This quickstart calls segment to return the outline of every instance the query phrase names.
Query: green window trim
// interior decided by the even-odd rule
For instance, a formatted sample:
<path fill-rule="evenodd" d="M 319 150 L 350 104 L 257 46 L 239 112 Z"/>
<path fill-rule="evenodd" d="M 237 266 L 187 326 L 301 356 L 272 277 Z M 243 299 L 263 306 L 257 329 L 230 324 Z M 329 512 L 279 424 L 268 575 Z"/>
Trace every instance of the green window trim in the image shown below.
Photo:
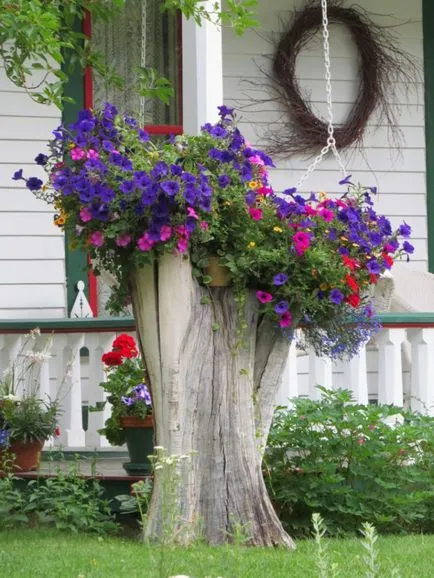
<path fill-rule="evenodd" d="M 434 36 L 432 30 L 434 23 L 434 2 L 431 0 L 423 0 L 423 39 L 424 61 L 425 103 L 425 124 L 426 146 L 426 182 L 427 208 L 428 244 L 428 270 L 434 274 Z"/>
<path fill-rule="evenodd" d="M 67 315 L 69 316 L 77 295 L 76 284 L 81 279 L 85 284 L 84 294 L 89 300 L 89 288 L 87 268 L 87 255 L 85 251 L 78 249 L 72 250 L 70 246 L 71 242 L 71 235 L 65 232 L 65 262 L 66 276 L 67 298 Z M 73 100 L 73 102 L 65 102 L 62 114 L 62 124 L 67 126 L 75 121 L 79 111 L 84 108 L 84 73 L 82 69 L 78 64 L 74 66 L 72 72 L 69 72 L 74 55 L 70 53 L 66 53 L 64 63 L 62 69 L 69 74 L 69 79 L 65 87 L 65 95 Z M 78 20 L 74 26 L 76 30 L 81 31 L 82 27 L 82 22 Z"/>

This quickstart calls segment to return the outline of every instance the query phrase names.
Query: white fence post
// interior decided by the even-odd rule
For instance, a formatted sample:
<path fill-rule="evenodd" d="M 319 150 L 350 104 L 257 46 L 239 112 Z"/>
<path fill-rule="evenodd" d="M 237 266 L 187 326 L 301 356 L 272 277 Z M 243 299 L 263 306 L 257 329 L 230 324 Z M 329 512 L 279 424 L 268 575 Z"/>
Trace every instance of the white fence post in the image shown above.
<path fill-rule="evenodd" d="M 399 406 L 403 406 L 403 391 L 402 360 L 401 347 L 406 338 L 406 333 L 404 329 L 400 328 L 384 328 L 381 332 L 375 339 L 378 345 L 379 350 L 378 359 L 378 404 L 393 404 Z"/>
<path fill-rule="evenodd" d="M 344 376 L 345 381 L 344 386 L 352 391 L 354 399 L 357 403 L 367 405 L 369 401 L 368 396 L 367 370 L 366 349 L 366 345 L 363 345 L 358 354 L 352 358 L 349 362 L 343 364 Z"/>

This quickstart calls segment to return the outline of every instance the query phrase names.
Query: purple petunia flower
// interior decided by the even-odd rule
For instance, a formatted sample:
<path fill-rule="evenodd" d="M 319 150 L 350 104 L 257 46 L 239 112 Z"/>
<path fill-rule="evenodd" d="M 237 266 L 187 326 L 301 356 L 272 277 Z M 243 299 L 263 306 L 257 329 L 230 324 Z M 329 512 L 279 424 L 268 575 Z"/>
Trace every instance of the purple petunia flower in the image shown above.
<path fill-rule="evenodd" d="M 218 125 L 215 125 L 217 126 L 211 128 L 209 131 L 210 134 L 216 138 L 223 138 L 227 137 L 228 133 L 228 131 L 222 127 Z"/>
<path fill-rule="evenodd" d="M 42 153 L 39 153 L 34 160 L 37 165 L 43 166 L 47 164 L 48 160 L 48 156 Z"/>
<path fill-rule="evenodd" d="M 36 177 L 30 177 L 26 182 L 26 187 L 31 191 L 36 191 L 40 190 L 43 184 L 43 181 Z"/>
<path fill-rule="evenodd" d="M 12 180 L 24 180 L 23 173 L 23 169 L 20 169 L 14 173 L 12 177 Z"/>
<path fill-rule="evenodd" d="M 133 390 L 136 395 L 137 398 L 142 399 L 143 399 L 149 407 L 152 403 L 151 397 L 148 389 L 146 385 L 145 384 L 141 384 L 137 386 Z"/>
<path fill-rule="evenodd" d="M 414 253 L 414 246 L 409 243 L 408 241 L 404 241 L 402 249 L 407 253 L 410 254 Z"/>
<path fill-rule="evenodd" d="M 233 116 L 234 112 L 234 108 L 230 108 L 225 105 L 222 105 L 218 107 L 219 112 L 219 116 L 223 118 L 227 116 Z"/>
<path fill-rule="evenodd" d="M 151 175 L 155 178 L 160 178 L 168 175 L 168 166 L 163 162 L 161 161 L 157 163 L 151 171 Z"/>
<path fill-rule="evenodd" d="M 353 175 L 348 175 L 343 179 L 339 181 L 339 185 L 343 185 L 352 184 L 350 180 L 352 176 Z"/>
<path fill-rule="evenodd" d="M 8 430 L 4 429 L 0 429 L 0 448 L 5 447 L 9 445 L 9 440 L 10 434 Z"/>
<path fill-rule="evenodd" d="M 102 144 L 102 148 L 107 152 L 112 152 L 115 148 L 114 144 L 111 141 L 107 140 L 103 140 Z"/>
<path fill-rule="evenodd" d="M 223 189 L 227 187 L 231 182 L 231 180 L 229 176 L 227 175 L 222 175 L 218 178 L 218 182 L 219 186 Z"/>
<path fill-rule="evenodd" d="M 273 283 L 273 284 L 277 286 L 281 286 L 285 284 L 288 280 L 288 275 L 284 273 L 278 273 L 278 274 L 274 276 Z"/>
<path fill-rule="evenodd" d="M 276 305 L 274 309 L 277 314 L 281 315 L 289 310 L 289 306 L 287 302 L 288 301 L 282 301 L 277 304 Z"/>
<path fill-rule="evenodd" d="M 131 180 L 127 181 L 123 181 L 119 187 L 119 189 L 122 193 L 126 194 L 130 194 L 131 193 L 135 190 L 136 186 L 135 182 Z"/>
<path fill-rule="evenodd" d="M 180 188 L 179 184 L 177 181 L 169 180 L 170 181 L 165 181 L 159 184 L 161 188 L 168 196 L 172 197 L 176 195 L 179 192 Z"/>
<path fill-rule="evenodd" d="M 404 223 L 400 225 L 399 229 L 399 233 L 402 237 L 407 238 L 410 236 L 412 231 L 411 226 L 410 226 L 404 222 Z"/>
<path fill-rule="evenodd" d="M 371 259 L 367 264 L 367 270 L 372 274 L 380 274 L 381 272 L 381 267 L 377 260 L 373 259 Z"/>
<path fill-rule="evenodd" d="M 340 290 L 335 288 L 330 292 L 329 299 L 332 303 L 338 304 L 338 305 L 342 303 L 344 299 L 344 295 L 343 294 Z"/>
<path fill-rule="evenodd" d="M 126 405 L 128 406 L 132 406 L 134 404 L 134 400 L 130 397 L 122 396 L 121 398 L 121 402 Z"/>

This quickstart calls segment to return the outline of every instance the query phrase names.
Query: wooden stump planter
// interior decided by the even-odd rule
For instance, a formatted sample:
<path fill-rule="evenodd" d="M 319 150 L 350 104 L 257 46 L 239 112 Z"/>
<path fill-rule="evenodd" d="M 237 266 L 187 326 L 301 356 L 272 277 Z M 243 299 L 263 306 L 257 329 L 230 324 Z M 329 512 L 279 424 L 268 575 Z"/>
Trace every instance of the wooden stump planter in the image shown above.
<path fill-rule="evenodd" d="M 230 284 L 229 270 L 225 266 L 221 265 L 219 257 L 208 257 L 208 265 L 206 268 L 206 274 L 212 278 L 211 282 L 207 285 L 210 287 L 228 287 Z"/>
<path fill-rule="evenodd" d="M 150 474 L 152 467 L 148 456 L 153 454 L 153 421 L 152 414 L 143 419 L 133 416 L 126 416 L 121 419 L 121 425 L 124 430 L 130 461 L 123 464 L 123 467 L 128 475 L 146 475 Z"/>
<path fill-rule="evenodd" d="M 245 313 L 248 326 L 245 337 L 246 345 L 239 348 L 239 312 L 232 288 L 202 287 L 193 279 L 189 259 L 182 256 L 164 255 L 157 264 L 139 269 L 131 277 L 132 298 L 137 331 L 150 382 L 157 444 L 165 449 L 168 455 L 194 453 L 193 462 L 181 461 L 179 465 L 180 485 L 176 504 L 180 528 L 172 528 L 173 535 L 182 535 L 184 544 L 197 539 L 196 530 L 212 545 L 230 541 L 236 523 L 248 533 L 250 545 L 294 547 L 293 541 L 285 532 L 273 508 L 265 487 L 261 467 L 262 457 L 274 409 L 274 400 L 288 357 L 289 343 L 271 324 L 262 320 L 253 290 L 247 297 Z M 155 471 L 155 480 L 146 529 L 147 537 L 153 539 L 163 535 L 164 487 L 162 471 Z"/>

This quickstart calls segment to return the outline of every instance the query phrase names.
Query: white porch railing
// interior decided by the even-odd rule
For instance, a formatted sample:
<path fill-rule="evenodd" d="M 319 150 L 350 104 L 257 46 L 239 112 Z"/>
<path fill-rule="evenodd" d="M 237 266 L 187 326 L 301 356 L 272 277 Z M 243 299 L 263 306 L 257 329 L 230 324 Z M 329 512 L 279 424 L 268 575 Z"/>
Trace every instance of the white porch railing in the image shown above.
<path fill-rule="evenodd" d="M 375 402 L 405 406 L 426 413 L 434 414 L 434 314 L 386 314 L 382 316 L 383 328 L 373 341 L 361 350 L 360 354 L 347 363 L 333 363 L 328 360 L 316 358 L 313 353 L 301 356 L 297 354 L 294 345 L 290 348 L 288 365 L 275 403 L 287 405 L 288 398 L 299 396 L 317 398 L 320 394 L 316 386 L 352 389 L 355 400 L 363 404 Z M 103 352 L 109 350 L 116 335 L 122 332 L 134 334 L 134 323 L 132 319 L 96 320 L 83 320 L 0 322 L 0 371 L 4 370 L 20 349 L 25 333 L 37 326 L 45 333 L 53 333 L 52 357 L 40 366 L 41 393 L 55 396 L 69 363 L 70 369 L 63 391 L 63 412 L 60 422 L 62 434 L 53 444 L 62 446 L 66 450 L 111 450 L 107 440 L 98 433 L 110 411 L 108 406 L 104 412 L 88 412 L 87 407 L 105 399 L 100 383 L 105 378 L 101 358 Z"/>

